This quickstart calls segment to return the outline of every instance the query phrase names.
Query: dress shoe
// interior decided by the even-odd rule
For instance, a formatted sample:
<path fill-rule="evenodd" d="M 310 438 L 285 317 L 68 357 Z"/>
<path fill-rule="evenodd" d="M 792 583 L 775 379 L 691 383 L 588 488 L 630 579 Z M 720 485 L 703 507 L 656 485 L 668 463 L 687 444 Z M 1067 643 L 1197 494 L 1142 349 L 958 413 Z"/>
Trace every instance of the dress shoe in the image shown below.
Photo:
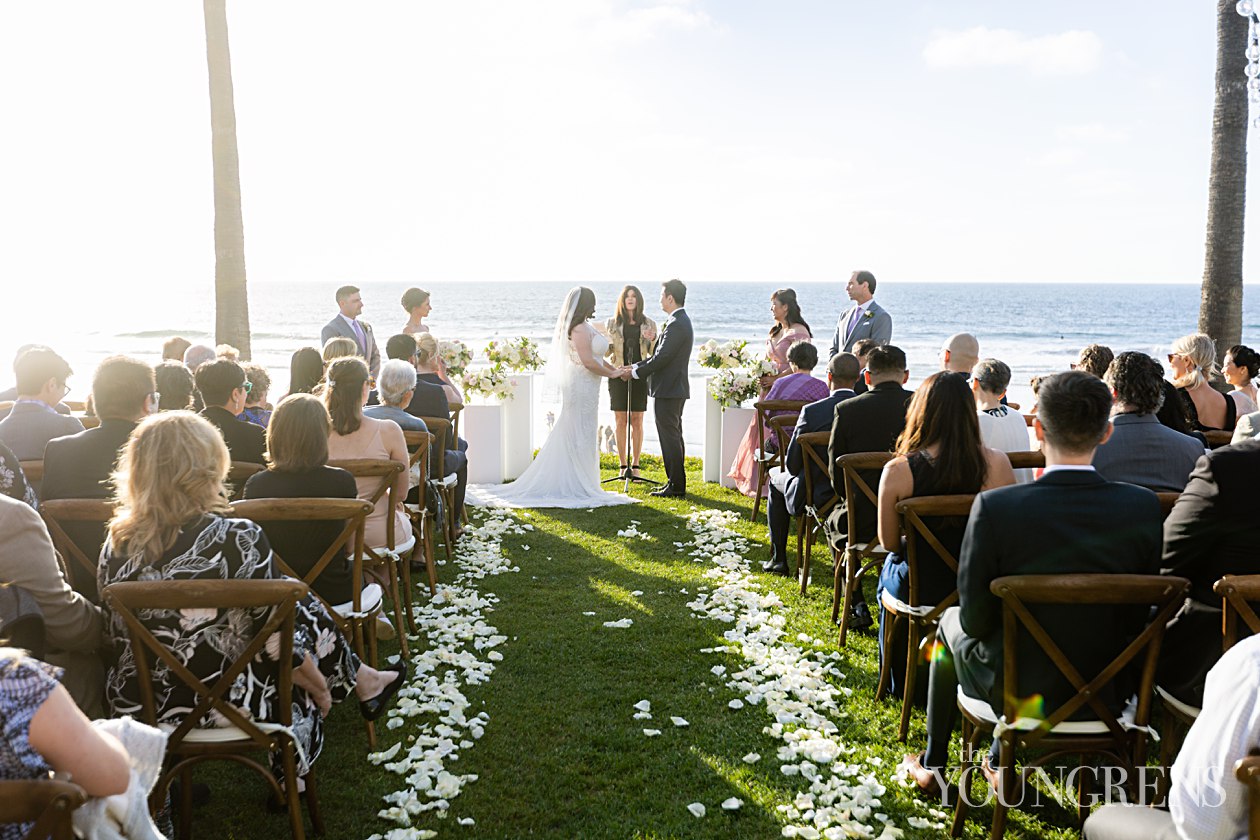
<path fill-rule="evenodd" d="M 666 486 L 650 491 L 649 495 L 657 497 L 685 497 L 685 491 L 678 491 Z"/>
<path fill-rule="evenodd" d="M 398 678 L 389 683 L 379 694 L 368 700 L 360 701 L 359 706 L 362 717 L 368 721 L 375 721 L 386 711 L 397 692 L 406 681 L 408 670 L 406 660 L 401 660 L 396 664 L 383 671 L 395 671 L 399 673 Z"/>
<path fill-rule="evenodd" d="M 782 563 L 773 563 L 763 566 L 763 571 L 768 573 L 786 577 L 790 576 L 790 570 L 788 564 L 784 562 Z"/>
<path fill-rule="evenodd" d="M 856 631 L 866 631 L 873 627 L 874 623 L 868 606 L 863 602 L 859 602 L 851 605 L 848 624 L 848 629 Z"/>

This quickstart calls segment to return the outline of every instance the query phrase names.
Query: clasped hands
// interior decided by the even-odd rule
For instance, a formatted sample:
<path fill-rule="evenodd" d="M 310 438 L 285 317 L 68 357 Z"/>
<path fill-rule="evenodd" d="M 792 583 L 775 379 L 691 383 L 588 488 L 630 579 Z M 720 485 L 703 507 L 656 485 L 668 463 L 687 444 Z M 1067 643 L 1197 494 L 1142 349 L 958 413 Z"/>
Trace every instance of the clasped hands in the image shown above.
<path fill-rule="evenodd" d="M 611 378 L 616 378 L 628 381 L 632 378 L 632 366 L 622 366 L 613 368 L 617 371 Z"/>

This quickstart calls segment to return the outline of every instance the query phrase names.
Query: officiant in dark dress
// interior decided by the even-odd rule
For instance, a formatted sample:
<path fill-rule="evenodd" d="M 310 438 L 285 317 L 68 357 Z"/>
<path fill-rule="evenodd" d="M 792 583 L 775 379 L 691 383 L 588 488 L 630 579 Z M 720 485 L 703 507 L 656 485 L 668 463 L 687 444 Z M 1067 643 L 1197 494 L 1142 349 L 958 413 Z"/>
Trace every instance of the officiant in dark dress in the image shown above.
<path fill-rule="evenodd" d="M 614 316 L 605 321 L 605 330 L 610 343 L 607 358 L 612 365 L 619 367 L 634 365 L 650 357 L 656 344 L 657 324 L 644 313 L 643 296 L 637 287 L 628 284 L 622 291 L 618 299 Z M 643 441 L 643 418 L 647 408 L 648 388 L 646 381 L 632 379 L 609 378 L 610 406 L 616 419 L 615 438 L 622 476 L 638 477 Z"/>

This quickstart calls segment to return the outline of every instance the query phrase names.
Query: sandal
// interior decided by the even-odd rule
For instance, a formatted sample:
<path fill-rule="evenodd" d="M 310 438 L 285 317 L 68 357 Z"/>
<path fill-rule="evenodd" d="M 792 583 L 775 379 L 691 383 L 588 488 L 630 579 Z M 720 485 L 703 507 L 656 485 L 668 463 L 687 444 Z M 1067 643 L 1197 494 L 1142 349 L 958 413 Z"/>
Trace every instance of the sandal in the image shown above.
<path fill-rule="evenodd" d="M 386 711 L 397 692 L 406 681 L 408 670 L 406 660 L 401 660 L 396 665 L 382 670 L 398 672 L 399 676 L 388 684 L 381 692 L 371 699 L 359 702 L 359 706 L 362 717 L 368 721 L 375 721 Z"/>
<path fill-rule="evenodd" d="M 641 468 L 639 464 L 635 462 L 629 469 L 631 472 L 631 477 L 636 478 L 640 477 L 640 472 Z"/>

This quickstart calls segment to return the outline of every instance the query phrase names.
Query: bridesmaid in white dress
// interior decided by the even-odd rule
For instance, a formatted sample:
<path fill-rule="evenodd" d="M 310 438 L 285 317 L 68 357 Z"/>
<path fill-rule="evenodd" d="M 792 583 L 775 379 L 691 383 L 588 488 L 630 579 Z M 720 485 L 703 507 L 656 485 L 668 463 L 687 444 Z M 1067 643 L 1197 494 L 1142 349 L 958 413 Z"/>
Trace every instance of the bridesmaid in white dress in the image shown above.
<path fill-rule="evenodd" d="M 609 346 L 609 341 L 587 322 L 595 313 L 595 295 L 588 287 L 576 287 L 570 291 L 561 309 L 553 337 L 550 371 L 560 382 L 562 400 L 561 413 L 549 436 L 533 462 L 515 482 L 505 485 L 471 485 L 466 499 L 473 505 L 522 508 L 585 508 L 635 503 L 636 499 L 625 494 L 606 492 L 600 486 L 597 435 L 598 402 L 603 379 L 618 376 L 621 371 L 603 360 Z"/>

